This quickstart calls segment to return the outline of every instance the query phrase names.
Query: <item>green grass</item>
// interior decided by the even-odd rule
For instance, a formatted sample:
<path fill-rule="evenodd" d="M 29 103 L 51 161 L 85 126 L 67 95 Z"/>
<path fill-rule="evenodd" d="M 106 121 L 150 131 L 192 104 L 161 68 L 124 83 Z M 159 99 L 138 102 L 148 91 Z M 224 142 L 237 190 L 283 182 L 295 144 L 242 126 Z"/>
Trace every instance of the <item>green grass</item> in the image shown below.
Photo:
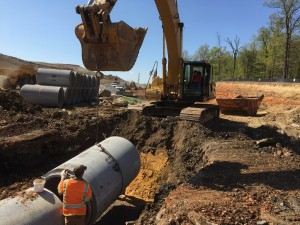
<path fill-rule="evenodd" d="M 129 105 L 134 105 L 139 104 L 143 102 L 143 100 L 135 97 L 131 97 L 123 96 L 121 99 L 127 102 L 128 102 Z"/>

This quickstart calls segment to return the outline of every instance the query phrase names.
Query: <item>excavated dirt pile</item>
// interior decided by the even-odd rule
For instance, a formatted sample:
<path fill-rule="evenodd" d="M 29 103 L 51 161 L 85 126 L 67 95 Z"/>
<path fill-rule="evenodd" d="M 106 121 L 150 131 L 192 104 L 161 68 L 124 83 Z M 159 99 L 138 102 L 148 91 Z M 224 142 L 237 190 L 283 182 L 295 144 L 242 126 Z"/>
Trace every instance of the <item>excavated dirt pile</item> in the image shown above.
<path fill-rule="evenodd" d="M 274 114 L 270 121 L 271 112 L 259 111 L 257 117 L 222 115 L 220 119 L 204 126 L 190 121 L 181 121 L 176 117 L 159 118 L 143 116 L 140 111 L 111 105 L 99 104 L 82 105 L 63 109 L 45 108 L 24 103 L 16 92 L 0 90 L 0 199 L 15 195 L 15 193 L 31 186 L 33 180 L 94 144 L 110 136 L 121 136 L 132 142 L 140 152 L 142 167 L 138 176 L 126 190 L 126 194 L 118 199 L 96 224 L 100 225 L 149 224 L 255 224 L 300 224 L 300 144 L 297 127 L 299 115 L 293 107 L 289 124 L 294 124 L 295 132 L 290 136 L 286 127 L 281 127 L 283 119 L 279 114 Z M 262 110 L 266 110 L 271 106 L 265 103 Z"/>

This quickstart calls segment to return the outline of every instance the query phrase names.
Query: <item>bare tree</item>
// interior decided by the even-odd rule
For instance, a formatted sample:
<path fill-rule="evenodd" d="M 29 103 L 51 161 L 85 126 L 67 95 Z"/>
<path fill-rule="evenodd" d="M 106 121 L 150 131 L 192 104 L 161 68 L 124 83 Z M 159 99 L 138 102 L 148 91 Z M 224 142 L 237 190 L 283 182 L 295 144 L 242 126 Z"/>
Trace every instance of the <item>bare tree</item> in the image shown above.
<path fill-rule="evenodd" d="M 289 74 L 289 66 L 291 47 L 292 36 L 295 31 L 300 28 L 300 17 L 299 13 L 300 5 L 300 0 L 269 0 L 265 2 L 265 5 L 271 8 L 277 8 L 281 10 L 280 12 L 275 14 L 275 18 L 276 18 L 280 21 L 282 21 L 282 25 L 284 26 L 285 30 L 286 41 L 285 42 L 285 54 L 284 65 L 283 78 L 287 78 Z"/>
<path fill-rule="evenodd" d="M 182 53 L 182 57 L 184 61 L 188 61 L 191 60 L 192 57 L 190 56 L 187 50 L 184 50 Z"/>
<path fill-rule="evenodd" d="M 236 36 L 234 40 L 235 41 L 233 41 L 228 38 L 225 40 L 230 46 L 232 50 L 233 56 L 233 69 L 232 78 L 234 78 L 236 67 L 237 60 L 237 56 L 241 47 L 239 47 L 240 43 L 240 39 Z"/>
<path fill-rule="evenodd" d="M 224 49 L 221 45 L 221 36 L 218 32 L 217 34 L 218 44 L 216 55 L 218 59 L 218 73 L 220 77 L 221 71 L 221 58 L 223 55 L 225 51 L 225 47 Z"/>

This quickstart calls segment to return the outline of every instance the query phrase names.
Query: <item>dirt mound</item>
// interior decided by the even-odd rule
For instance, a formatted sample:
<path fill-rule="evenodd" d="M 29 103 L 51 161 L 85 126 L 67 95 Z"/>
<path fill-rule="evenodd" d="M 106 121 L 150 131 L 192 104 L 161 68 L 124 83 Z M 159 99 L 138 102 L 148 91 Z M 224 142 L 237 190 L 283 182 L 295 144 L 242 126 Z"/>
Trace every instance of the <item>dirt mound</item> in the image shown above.
<path fill-rule="evenodd" d="M 51 63 L 41 62 L 32 62 L 24 60 L 14 57 L 5 55 L 0 53 L 0 76 L 5 76 L 12 79 L 20 77 L 20 78 L 29 76 L 30 74 L 30 78 L 34 77 L 38 68 L 60 69 L 63 70 L 71 70 L 82 73 L 91 75 L 95 75 L 95 71 L 90 71 L 78 65 L 70 64 Z M 109 74 L 104 76 L 101 80 L 101 84 L 109 84 L 117 80 L 121 84 L 123 85 L 128 82 L 124 80 L 119 77 Z M 7 88 L 11 86 L 2 86 L 3 88 Z M 1 88 L 1 78 L 0 80 L 0 86 Z M 15 81 L 10 81 L 13 83 Z"/>
<path fill-rule="evenodd" d="M 42 109 L 41 107 L 29 104 L 24 102 L 21 96 L 16 92 L 12 90 L 8 90 L 0 89 L 0 108 L 1 106 L 3 110 L 19 112 L 28 113 L 33 113 L 37 111 L 41 111 Z"/>

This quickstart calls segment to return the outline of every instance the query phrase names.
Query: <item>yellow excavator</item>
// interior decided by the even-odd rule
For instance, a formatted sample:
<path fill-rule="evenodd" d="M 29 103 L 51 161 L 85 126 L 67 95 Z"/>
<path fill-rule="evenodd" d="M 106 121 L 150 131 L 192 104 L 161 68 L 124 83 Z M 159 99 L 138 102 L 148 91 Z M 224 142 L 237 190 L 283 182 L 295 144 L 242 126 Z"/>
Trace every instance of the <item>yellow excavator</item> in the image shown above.
<path fill-rule="evenodd" d="M 151 104 L 153 105 L 147 106 L 142 110 L 145 115 L 178 116 L 183 119 L 196 121 L 204 123 L 215 118 L 219 117 L 219 106 L 211 104 L 204 104 L 204 102 L 215 98 L 215 91 L 216 85 L 213 79 L 213 71 L 212 67 L 209 63 L 200 61 L 184 61 L 182 55 L 183 24 L 180 20 L 178 8 L 177 0 L 154 0 L 162 22 L 164 43 L 163 47 L 162 70 L 162 77 L 156 76 L 152 76 L 152 83 L 147 87 L 146 94 L 147 98 L 157 100 Z M 88 69 L 94 71 L 127 71 L 131 69 L 135 63 L 148 28 L 132 28 L 123 21 L 115 23 L 111 22 L 110 13 L 117 1 L 118 0 L 90 0 L 87 5 L 79 6 L 76 7 L 76 12 L 81 15 L 82 21 L 75 29 L 75 33 L 81 44 L 82 48 L 82 57 L 84 66 Z M 166 49 L 168 57 L 166 57 Z"/>

